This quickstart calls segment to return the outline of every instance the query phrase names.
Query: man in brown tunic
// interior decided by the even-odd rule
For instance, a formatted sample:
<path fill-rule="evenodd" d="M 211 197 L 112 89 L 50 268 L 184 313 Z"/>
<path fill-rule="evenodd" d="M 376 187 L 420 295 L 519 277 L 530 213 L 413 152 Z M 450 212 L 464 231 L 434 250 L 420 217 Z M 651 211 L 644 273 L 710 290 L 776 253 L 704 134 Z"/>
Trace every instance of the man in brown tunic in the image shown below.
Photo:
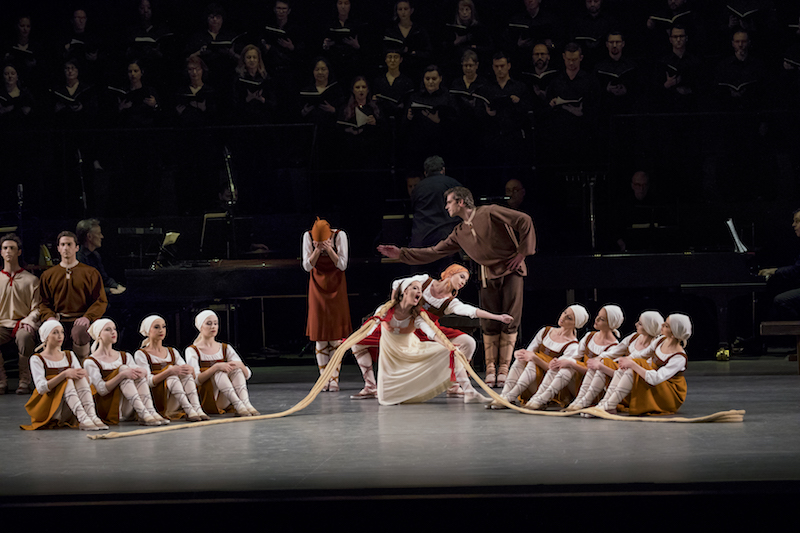
<path fill-rule="evenodd" d="M 525 213 L 497 205 L 475 206 L 471 192 L 463 187 L 454 187 L 445 193 L 445 208 L 452 217 L 458 217 L 462 219 L 449 236 L 432 247 L 424 248 L 400 248 L 388 245 L 380 245 L 377 250 L 387 257 L 397 259 L 408 264 L 425 264 L 463 249 L 466 254 L 481 266 L 481 306 L 489 312 L 500 314 L 504 313 L 512 315 L 515 319 L 509 324 L 503 324 L 495 321 L 481 320 L 486 361 L 486 382 L 491 385 L 502 386 L 505 382 L 521 319 L 523 299 L 523 279 L 527 274 L 525 257 L 536 253 L 536 235 L 531 217 Z M 499 366 L 494 366 L 499 356 Z"/>
<path fill-rule="evenodd" d="M 58 235 L 58 250 L 61 257 L 60 263 L 46 270 L 40 277 L 41 304 L 39 308 L 41 320 L 58 319 L 65 328 L 65 332 L 72 340 L 72 349 L 82 362 L 89 353 L 91 339 L 88 333 L 88 329 L 92 322 L 102 317 L 107 307 L 107 300 L 100 273 L 93 267 L 81 263 L 75 258 L 78 248 L 76 235 L 66 230 Z"/>

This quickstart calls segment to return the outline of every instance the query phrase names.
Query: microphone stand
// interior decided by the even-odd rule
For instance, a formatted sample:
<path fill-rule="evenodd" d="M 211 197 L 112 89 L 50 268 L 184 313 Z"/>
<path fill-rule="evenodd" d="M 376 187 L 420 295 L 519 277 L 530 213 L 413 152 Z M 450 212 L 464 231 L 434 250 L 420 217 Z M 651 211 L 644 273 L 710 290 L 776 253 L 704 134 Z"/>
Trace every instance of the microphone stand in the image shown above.
<path fill-rule="evenodd" d="M 22 237 L 23 233 L 23 188 L 23 184 L 19 183 L 17 186 L 17 193 L 18 215 L 18 219 L 17 230 Z"/>
<path fill-rule="evenodd" d="M 237 202 L 237 198 L 238 194 L 233 177 L 233 173 L 231 163 L 231 154 L 227 146 L 224 146 L 223 151 L 226 177 L 227 181 L 227 187 L 230 197 L 226 203 L 226 221 L 228 234 L 227 245 L 227 259 L 231 259 L 236 258 L 238 250 L 236 240 L 235 224 L 234 209 Z"/>
<path fill-rule="evenodd" d="M 83 218 L 86 218 L 88 209 L 85 184 L 83 173 L 83 162 L 82 155 L 80 149 L 77 149 L 78 169 L 81 190 L 80 199 L 82 203 L 83 213 Z"/>

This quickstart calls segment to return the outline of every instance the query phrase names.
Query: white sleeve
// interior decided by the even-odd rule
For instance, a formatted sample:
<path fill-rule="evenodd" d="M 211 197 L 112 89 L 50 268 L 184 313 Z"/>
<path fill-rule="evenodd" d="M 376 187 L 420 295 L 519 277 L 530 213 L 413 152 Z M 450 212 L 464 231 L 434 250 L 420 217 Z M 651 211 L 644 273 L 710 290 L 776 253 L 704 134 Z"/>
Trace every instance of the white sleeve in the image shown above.
<path fill-rule="evenodd" d="M 471 318 L 477 318 L 477 313 L 478 309 L 477 307 L 461 302 L 458 298 L 454 298 L 450 303 L 445 310 L 445 314 L 454 314 L 459 316 L 463 316 Z"/>
<path fill-rule="evenodd" d="M 601 357 L 615 359 L 629 355 L 630 351 L 630 345 L 635 334 L 635 333 L 626 337 L 616 345 L 609 346 L 605 351 L 601 353 Z"/>
<path fill-rule="evenodd" d="M 686 366 L 686 358 L 682 355 L 674 355 L 668 360 L 666 364 L 657 370 L 648 370 L 645 375 L 646 382 L 652 386 L 655 386 L 671 378 L 681 371 L 685 370 Z"/>
<path fill-rule="evenodd" d="M 234 348 L 230 345 L 228 345 L 227 359 L 230 361 L 242 362 L 244 364 L 240 357 Z M 252 377 L 252 371 L 245 364 L 245 376 L 248 381 Z"/>
<path fill-rule="evenodd" d="M 39 279 L 35 278 L 34 285 L 33 296 L 31 300 L 30 313 L 20 322 L 30 325 L 34 330 L 38 330 L 38 325 L 40 313 L 39 309 L 39 305 L 41 301 Z"/>
<path fill-rule="evenodd" d="M 342 229 L 337 233 L 336 240 L 336 251 L 339 258 L 336 266 L 340 271 L 345 271 L 349 262 L 349 242 L 347 234 Z"/>
<path fill-rule="evenodd" d="M 423 316 L 418 316 L 415 320 L 415 328 L 419 329 L 425 333 L 428 338 L 433 341 L 436 337 L 436 333 L 433 329 L 422 317 Z"/>
<path fill-rule="evenodd" d="M 101 371 L 96 364 L 92 360 L 87 358 L 84 363 L 84 368 L 88 375 L 88 380 L 90 384 L 94 386 L 100 396 L 105 396 L 109 394 L 109 391 L 102 377 Z"/>
<path fill-rule="evenodd" d="M 186 360 L 182 357 L 178 349 L 176 348 L 174 349 L 175 359 L 175 365 L 178 366 L 186 365 L 187 364 Z"/>
<path fill-rule="evenodd" d="M 303 236 L 302 247 L 302 264 L 303 268 L 306 272 L 310 272 L 314 267 L 309 263 L 309 258 L 313 251 L 313 246 L 312 241 L 310 236 L 310 232 L 305 232 Z"/>
<path fill-rule="evenodd" d="M 29 361 L 29 365 L 33 382 L 40 395 L 47 394 L 50 390 L 47 384 L 47 380 L 45 374 L 45 367 L 42 358 L 38 357 L 30 357 Z"/>
<path fill-rule="evenodd" d="M 582 359 L 586 351 L 589 338 L 591 333 L 586 333 L 577 346 L 577 352 L 572 358 L 577 360 Z M 564 355 L 566 356 L 566 351 Z"/>
<path fill-rule="evenodd" d="M 575 361 L 582 359 L 584 352 L 584 350 L 580 348 L 580 344 L 573 342 L 567 346 L 564 350 L 562 357 L 577 360 Z"/>
<path fill-rule="evenodd" d="M 153 381 L 153 377 L 147 357 L 141 350 L 137 350 L 134 354 L 133 358 L 136 365 L 145 371 L 147 375 L 146 379 L 149 387 L 153 388 L 155 385 Z"/>
<path fill-rule="evenodd" d="M 186 347 L 184 354 L 184 358 L 187 364 L 193 368 L 195 372 L 195 379 L 199 386 L 199 381 L 197 381 L 201 372 L 199 364 L 199 354 L 195 350 L 190 347 Z"/>
<path fill-rule="evenodd" d="M 586 333 L 583 338 L 579 341 L 578 348 L 582 356 L 584 354 L 587 348 L 591 333 Z"/>
<path fill-rule="evenodd" d="M 526 350 L 533 352 L 537 351 L 542 345 L 544 338 L 544 333 L 547 328 L 541 328 L 533 339 L 528 346 Z"/>

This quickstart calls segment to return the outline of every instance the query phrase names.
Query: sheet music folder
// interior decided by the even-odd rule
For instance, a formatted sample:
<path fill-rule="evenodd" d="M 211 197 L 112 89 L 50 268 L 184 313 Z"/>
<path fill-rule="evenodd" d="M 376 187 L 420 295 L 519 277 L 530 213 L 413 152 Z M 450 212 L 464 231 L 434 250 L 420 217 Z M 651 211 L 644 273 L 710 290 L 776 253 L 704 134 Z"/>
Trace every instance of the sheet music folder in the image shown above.
<path fill-rule="evenodd" d="M 734 244 L 735 251 L 738 253 L 747 253 L 748 251 L 747 247 L 743 244 L 734 225 L 732 218 L 726 220 L 726 225 L 729 231 Z"/>

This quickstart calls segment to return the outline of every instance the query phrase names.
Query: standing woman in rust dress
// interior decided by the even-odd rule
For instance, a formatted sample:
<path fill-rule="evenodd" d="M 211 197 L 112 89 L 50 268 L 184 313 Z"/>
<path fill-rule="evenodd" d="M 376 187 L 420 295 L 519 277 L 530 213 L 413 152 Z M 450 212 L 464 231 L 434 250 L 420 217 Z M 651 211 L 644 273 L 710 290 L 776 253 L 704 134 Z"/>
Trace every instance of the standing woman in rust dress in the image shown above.
<path fill-rule="evenodd" d="M 316 358 L 322 375 L 332 355 L 343 339 L 352 334 L 352 327 L 345 274 L 349 259 L 349 244 L 347 234 L 342 230 L 332 230 L 328 222 L 317 218 L 311 230 L 303 235 L 302 261 L 303 267 L 310 275 L 306 334 L 315 344 Z M 328 384 L 323 389 L 324 391 L 339 392 L 339 368 L 337 368 Z"/>

